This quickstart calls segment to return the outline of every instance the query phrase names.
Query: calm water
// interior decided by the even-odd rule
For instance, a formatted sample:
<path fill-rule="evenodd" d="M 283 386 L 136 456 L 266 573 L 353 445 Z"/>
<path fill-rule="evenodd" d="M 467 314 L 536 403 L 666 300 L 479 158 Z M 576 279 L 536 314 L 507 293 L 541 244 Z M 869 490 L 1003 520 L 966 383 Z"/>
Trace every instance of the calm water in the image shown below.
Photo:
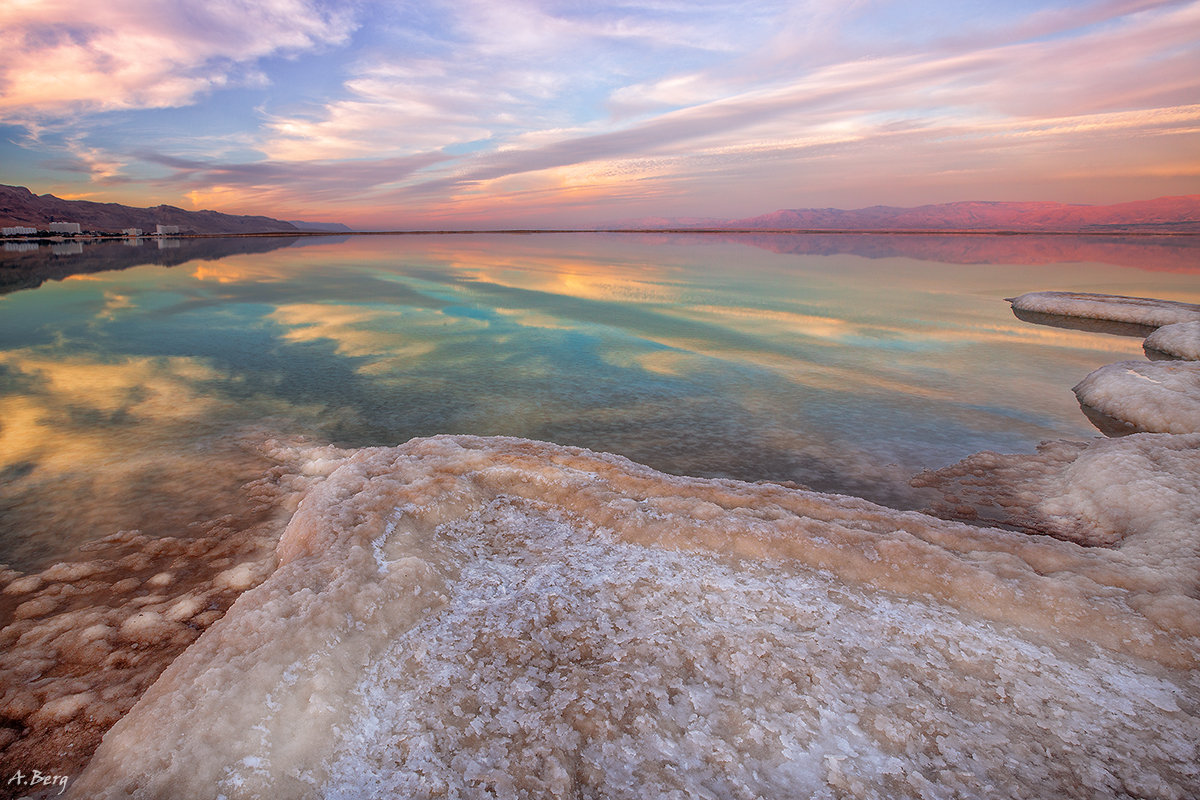
<path fill-rule="evenodd" d="M 1016 319 L 1002 298 L 1033 290 L 1078 290 L 1200 301 L 1200 248 L 1190 239 L 1107 240 L 1060 237 L 684 236 L 553 234 L 207 240 L 0 251 L 0 560 L 27 570 L 67 554 L 75 545 L 126 528 L 173 536 L 239 502 L 237 487 L 264 470 L 256 444 L 269 437 L 311 439 L 345 446 L 390 445 L 433 433 L 506 434 L 615 452 L 671 473 L 790 481 L 904 506 L 919 505 L 906 480 L 920 469 L 943 466 L 978 450 L 1029 451 L 1042 439 L 1095 437 L 1069 389 L 1093 369 L 1118 359 L 1143 357 L 1139 338 L 1032 324 Z"/>

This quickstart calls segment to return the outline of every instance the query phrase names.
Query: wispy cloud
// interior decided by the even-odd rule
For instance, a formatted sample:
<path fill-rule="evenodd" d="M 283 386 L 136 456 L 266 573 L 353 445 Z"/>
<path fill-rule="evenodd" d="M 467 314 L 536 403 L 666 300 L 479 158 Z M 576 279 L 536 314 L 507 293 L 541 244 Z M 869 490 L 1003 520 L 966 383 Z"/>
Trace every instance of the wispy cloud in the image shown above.
<path fill-rule="evenodd" d="M 451 3 L 428 3 L 422 13 L 435 19 L 439 38 L 402 36 L 394 47 L 368 48 L 353 66 L 342 97 L 300 114 L 281 113 L 269 116 L 263 150 L 272 158 L 291 160 L 313 158 L 347 158 L 408 153 L 475 142 L 501 147 L 509 139 L 549 128 L 562 128 L 608 115 L 602 105 L 611 90 L 642 74 L 661 71 L 665 62 L 696 60 L 699 54 L 727 54 L 738 38 L 717 20 L 733 12 L 738 4 L 714 3 L 705 15 L 697 16 L 694 8 L 664 4 L 647 8 L 621 4 L 591 7 L 524 0 L 503 3 L 463 0 Z"/>
<path fill-rule="evenodd" d="M 182 158 L 142 150 L 136 155 L 140 161 L 170 169 L 168 174 L 153 181 L 158 186 L 182 192 L 195 208 L 221 208 L 248 213 L 255 207 L 272 209 L 273 213 L 294 216 L 360 206 L 388 187 L 406 183 L 414 173 L 447 160 L 448 156 L 434 152 L 390 158 L 352 161 L 260 161 L 245 163 Z"/>
<path fill-rule="evenodd" d="M 903 190 L 920 202 L 1022 193 L 1023 197 L 1087 201 L 1104 185 L 1111 196 L 1141 185 L 1134 197 L 1187 184 L 1200 170 L 1194 135 L 1200 127 L 1200 3 L 1195 0 L 1101 0 L 981 9 L 951 3 L 914 5 L 877 0 L 744 3 L 618 2 L 585 5 L 557 0 L 360 3 L 351 17 L 308 0 L 276 0 L 247 9 L 225 2 L 150 9 L 150 0 L 124 0 L 86 17 L 87 26 L 56 28 L 52 22 L 73 12 L 68 1 L 5 6 L 0 21 L 17 45 L 0 55 L 0 113 L 28 121 L 28 147 L 47 149 L 41 126 L 76 125 L 51 167 L 86 171 L 96 182 L 114 185 L 137 173 L 141 185 L 231 210 L 275 213 L 321 207 L 373 224 L 428 220 L 595 221 L 634 214 L 730 215 L 806 203 L 897 202 Z M 122 145 L 117 131 L 102 144 L 89 134 L 86 120 L 64 124 L 63 108 L 114 109 L 184 104 L 227 85 L 267 85 L 233 147 L 198 129 L 188 148 L 153 139 Z M 297 61 L 269 56 L 336 52 L 337 74 L 315 82 Z M 64 58 L 39 74 L 34 61 L 62 54 Z M 314 89 L 289 84 L 292 75 L 304 76 Z"/>
<path fill-rule="evenodd" d="M 1099 174 L 1107 163 L 1121 163 L 1120 140 L 1155 135 L 1159 154 L 1176 164 L 1192 152 L 1190 175 L 1196 175 L 1195 149 L 1184 140 L 1200 126 L 1200 107 L 1191 103 L 1200 93 L 1200 79 L 1192 68 L 1200 35 L 1200 6 L 1194 3 L 1136 4 L 1157 7 L 1122 16 L 1131 4 L 1110 4 L 1082 18 L 1083 31 L 1064 31 L 1061 15 L 1019 28 L 1019 35 L 1035 37 L 976 48 L 961 40 L 944 42 L 939 50 L 839 60 L 764 86 L 740 75 L 738 65 L 662 80 L 655 87 L 661 102 L 677 107 L 619 127 L 553 137 L 533 147 L 499 148 L 470 157 L 454 174 L 407 191 L 431 196 L 494 184 L 514 175 L 540 173 L 548 187 L 563 179 L 563 170 L 612 175 L 678 183 L 682 179 L 697 187 L 712 186 L 713 171 L 736 170 L 745 183 L 760 187 L 809 175 L 813 156 L 837 165 L 846 180 L 872 170 L 876 179 L 916 172 L 927 176 L 958 171 L 964 179 L 1022 165 L 1055 169 L 1037 156 L 1047 148 L 1061 154 L 1057 169 L 1076 169 L 1090 159 Z M 715 85 L 728 94 L 697 103 Z M 1074 162 L 1060 159 L 1064 149 L 1075 156 Z M 624 101 L 630 90 L 620 89 L 614 95 Z"/>
<path fill-rule="evenodd" d="M 190 102 L 199 94 L 227 86 L 262 81 L 263 75 L 254 65 L 255 60 L 271 54 L 300 52 L 321 45 L 344 41 L 355 24 L 346 12 L 308 0 L 266 0 L 249 4 L 235 0 L 183 0 L 167 4 L 153 0 L 112 0 L 98 3 L 81 0 L 16 0 L 0 5 L 0 30 L 4 30 L 4 46 L 0 51 L 0 119 L 24 121 L 66 112 L 178 106 Z"/>

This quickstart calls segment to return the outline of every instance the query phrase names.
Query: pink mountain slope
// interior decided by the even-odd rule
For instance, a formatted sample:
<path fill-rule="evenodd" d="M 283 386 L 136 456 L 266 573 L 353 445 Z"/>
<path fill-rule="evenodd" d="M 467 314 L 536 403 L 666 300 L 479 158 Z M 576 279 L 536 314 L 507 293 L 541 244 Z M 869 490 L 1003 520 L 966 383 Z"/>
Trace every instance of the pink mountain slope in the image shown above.
<path fill-rule="evenodd" d="M 887 230 L 1090 232 L 1200 232 L 1200 194 L 1100 206 L 1046 202 L 998 202 L 966 201 L 909 208 L 878 206 L 852 210 L 833 209 L 787 209 L 749 218 L 726 220 L 667 220 L 662 218 L 626 221 L 619 228 L 709 228 L 765 230 Z"/>

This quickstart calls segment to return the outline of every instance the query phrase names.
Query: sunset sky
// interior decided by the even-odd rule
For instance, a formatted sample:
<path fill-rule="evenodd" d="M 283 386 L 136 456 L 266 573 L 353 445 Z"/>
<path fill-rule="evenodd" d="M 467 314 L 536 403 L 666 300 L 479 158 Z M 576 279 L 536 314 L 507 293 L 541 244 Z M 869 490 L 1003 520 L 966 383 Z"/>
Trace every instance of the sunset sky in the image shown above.
<path fill-rule="evenodd" d="M 819 0 L 745 2 L 490 0 L 336 3 L 313 0 L 6 0 L 0 8 L 0 181 L 63 197 L 344 222 L 358 228 L 590 226 L 645 216 L 745 217 L 781 208 L 910 205 L 958 200 L 1048 200 L 1099 204 L 1200 192 L 1200 1 L 1094 0 L 1090 2 Z"/>

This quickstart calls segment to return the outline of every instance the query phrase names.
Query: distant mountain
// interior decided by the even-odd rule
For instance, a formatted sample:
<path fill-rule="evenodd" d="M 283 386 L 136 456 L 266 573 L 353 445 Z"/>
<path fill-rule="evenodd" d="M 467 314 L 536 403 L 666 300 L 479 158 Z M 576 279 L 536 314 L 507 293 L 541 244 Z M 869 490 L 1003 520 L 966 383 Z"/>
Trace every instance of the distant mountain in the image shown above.
<path fill-rule="evenodd" d="M 126 228 L 140 228 L 146 233 L 153 233 L 157 224 L 178 226 L 180 233 L 202 233 L 206 234 L 241 233 L 296 232 L 297 227 L 287 222 L 263 216 L 239 216 L 210 211 L 188 211 L 165 204 L 150 208 L 138 208 L 112 203 L 64 200 L 48 194 L 37 196 L 24 187 L 0 185 L 0 223 L 4 226 L 27 226 L 44 229 L 49 222 L 78 222 L 84 231 L 117 233 Z"/>
<path fill-rule="evenodd" d="M 329 232 L 333 233 L 348 232 L 355 232 L 353 229 L 342 223 L 315 222 L 295 220 L 287 221 L 299 230 L 313 232 Z"/>
<path fill-rule="evenodd" d="M 649 218 L 624 221 L 612 227 L 627 229 L 728 229 L 761 230 L 874 231 L 997 231 L 1098 233 L 1103 232 L 1200 232 L 1200 194 L 1100 206 L 1046 202 L 991 202 L 971 201 L 919 206 L 911 208 L 880 206 L 851 210 L 834 209 L 787 209 L 745 219 L 711 220 Z"/>

